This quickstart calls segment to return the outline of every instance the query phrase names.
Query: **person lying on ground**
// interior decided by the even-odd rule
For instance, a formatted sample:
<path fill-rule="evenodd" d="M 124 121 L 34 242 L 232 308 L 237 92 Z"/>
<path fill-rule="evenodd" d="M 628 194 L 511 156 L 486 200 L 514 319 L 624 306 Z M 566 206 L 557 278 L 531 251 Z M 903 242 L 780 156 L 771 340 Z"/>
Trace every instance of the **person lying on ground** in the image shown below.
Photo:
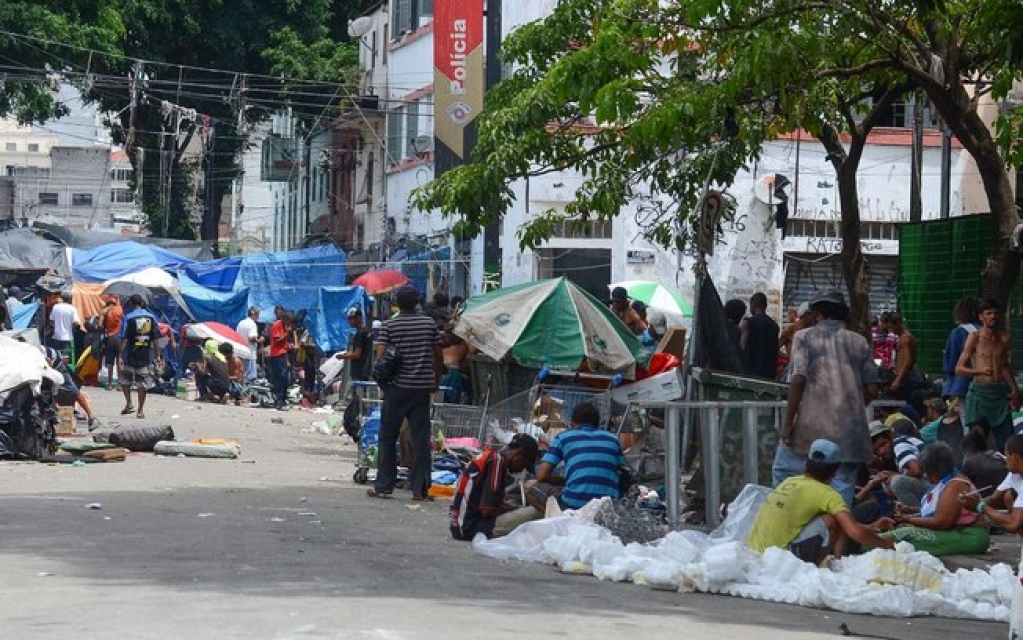
<path fill-rule="evenodd" d="M 536 475 L 536 483 L 529 488 L 526 501 L 541 513 L 545 512 L 548 497 L 555 497 L 560 507 L 566 509 L 580 509 L 592 500 L 607 496 L 614 500 L 620 498 L 619 469 L 625 466 L 625 460 L 618 438 L 613 433 L 599 429 L 600 413 L 591 402 L 581 402 L 574 407 L 571 416 L 571 428 L 555 437 L 542 459 Z M 564 462 L 564 476 L 554 475 L 555 467 Z"/>
<path fill-rule="evenodd" d="M 818 439 L 812 443 L 804 466 L 806 474 L 788 478 L 770 493 L 756 515 L 747 540 L 749 548 L 761 554 L 769 547 L 785 548 L 804 561 L 819 565 L 828 555 L 840 557 L 848 552 L 848 538 L 867 546 L 891 549 L 895 543 L 877 536 L 879 530 L 892 524 L 890 520 L 883 519 L 870 526 L 862 525 L 855 520 L 842 496 L 830 486 L 841 464 L 840 448 L 830 440 Z"/>
<path fill-rule="evenodd" d="M 534 508 L 511 502 L 506 498 L 506 489 L 512 480 L 510 474 L 527 470 L 533 472 L 539 450 L 536 440 L 527 434 L 516 434 L 508 445 L 499 451 L 487 449 L 467 466 L 460 476 L 449 512 L 449 528 L 454 539 L 469 541 L 481 532 L 488 538 L 505 536 L 521 523 L 541 517 Z"/>
<path fill-rule="evenodd" d="M 61 354 L 51 347 L 40 347 L 49 366 L 62 374 L 64 380 L 57 393 L 56 404 L 60 406 L 72 406 L 79 405 L 85 413 L 89 431 L 93 431 L 101 425 L 96 417 L 88 395 L 76 384 L 74 376 L 67 366 Z"/>
<path fill-rule="evenodd" d="M 1010 533 L 1019 534 L 1023 533 L 1023 435 L 1015 434 L 1008 439 L 1005 449 L 1005 459 L 1008 473 L 991 498 L 985 501 L 977 494 L 964 494 L 959 497 L 959 501 L 963 508 L 977 513 L 985 517 L 992 524 Z M 1000 503 L 1004 500 L 1007 511 L 1002 511 Z"/>
<path fill-rule="evenodd" d="M 919 551 L 925 551 L 935 556 L 959 554 L 978 554 L 986 551 L 989 544 L 989 533 L 979 514 L 963 507 L 960 497 L 977 494 L 974 484 L 956 468 L 955 454 L 946 443 L 936 442 L 927 446 L 920 457 L 920 464 L 926 479 L 933 485 L 921 501 L 919 512 L 900 504 L 896 504 L 895 517 L 898 528 L 881 535 L 890 540 L 910 542 Z"/>

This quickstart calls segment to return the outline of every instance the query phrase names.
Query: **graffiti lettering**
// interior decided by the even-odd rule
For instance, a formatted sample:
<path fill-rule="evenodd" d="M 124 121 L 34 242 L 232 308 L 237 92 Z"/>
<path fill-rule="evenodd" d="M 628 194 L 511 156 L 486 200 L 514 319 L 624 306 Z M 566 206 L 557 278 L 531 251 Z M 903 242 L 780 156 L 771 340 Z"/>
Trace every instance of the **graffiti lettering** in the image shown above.
<path fill-rule="evenodd" d="M 839 253 L 842 251 L 843 243 L 841 239 L 814 238 L 807 238 L 807 251 L 814 253 Z M 867 242 L 861 242 L 861 249 L 866 252 L 880 251 L 883 247 L 882 243 L 878 242 Z"/>

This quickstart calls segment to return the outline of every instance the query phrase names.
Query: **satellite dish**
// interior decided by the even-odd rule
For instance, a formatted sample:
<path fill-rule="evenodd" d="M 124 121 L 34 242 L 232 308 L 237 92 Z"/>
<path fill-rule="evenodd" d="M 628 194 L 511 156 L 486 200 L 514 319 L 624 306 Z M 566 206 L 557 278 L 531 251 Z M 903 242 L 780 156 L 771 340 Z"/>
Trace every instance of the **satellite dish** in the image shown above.
<path fill-rule="evenodd" d="M 374 19 L 369 16 L 363 16 L 349 22 L 348 27 L 348 34 L 353 37 L 360 38 L 371 30 L 374 26 Z"/>
<path fill-rule="evenodd" d="M 786 176 L 772 173 L 764 176 L 755 183 L 754 188 L 755 197 L 761 202 L 770 206 L 775 206 L 792 195 L 793 186 Z M 776 190 L 776 184 L 782 183 L 781 190 L 785 198 L 780 198 Z"/>

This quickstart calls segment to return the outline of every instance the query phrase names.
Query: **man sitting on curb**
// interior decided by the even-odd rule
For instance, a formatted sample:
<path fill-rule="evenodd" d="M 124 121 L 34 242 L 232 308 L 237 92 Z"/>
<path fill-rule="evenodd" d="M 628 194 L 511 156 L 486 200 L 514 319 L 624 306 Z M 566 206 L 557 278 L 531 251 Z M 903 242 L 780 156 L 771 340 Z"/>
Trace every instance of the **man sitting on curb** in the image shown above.
<path fill-rule="evenodd" d="M 893 542 L 877 536 L 877 528 L 893 524 L 885 518 L 869 528 L 858 523 L 851 514 L 845 501 L 830 485 L 838 470 L 842 460 L 838 446 L 830 441 L 819 438 L 811 444 L 805 466 L 805 475 L 791 477 L 785 480 L 769 494 L 757 514 L 746 543 L 753 550 L 762 554 L 769 546 L 787 549 L 802 560 L 818 565 L 829 555 L 840 557 L 846 553 L 847 537 L 869 547 L 893 549 Z"/>
<path fill-rule="evenodd" d="M 505 495 L 510 479 L 509 474 L 528 470 L 532 473 L 539 451 L 537 440 L 526 434 L 516 434 L 508 445 L 499 451 L 487 449 L 467 466 L 459 479 L 450 509 L 450 530 L 454 539 L 470 541 L 480 532 L 489 538 L 506 535 L 521 523 L 541 517 L 532 507 L 517 508 L 521 506 L 508 503 Z"/>
<path fill-rule="evenodd" d="M 876 461 L 888 462 L 898 471 L 882 471 L 874 475 L 870 480 L 857 494 L 857 500 L 867 500 L 871 493 L 879 489 L 884 491 L 887 496 L 906 506 L 918 509 L 922 498 L 930 488 L 930 484 L 924 478 L 919 463 L 920 452 L 925 443 L 917 437 L 916 426 L 905 417 L 894 422 L 894 427 L 888 422 L 874 421 L 870 423 L 870 433 Z M 878 515 L 891 515 L 890 511 L 883 510 Z"/>
<path fill-rule="evenodd" d="M 548 497 L 555 497 L 562 509 L 580 509 L 592 500 L 606 496 L 614 500 L 619 499 L 619 469 L 624 467 L 626 463 L 617 436 L 596 426 L 600 424 L 600 412 L 589 402 L 581 402 L 574 407 L 571 416 L 571 428 L 555 437 L 544 456 L 537 471 L 536 483 L 527 493 L 527 502 L 541 513 L 545 513 Z M 564 462 L 564 476 L 554 476 L 555 467 Z"/>

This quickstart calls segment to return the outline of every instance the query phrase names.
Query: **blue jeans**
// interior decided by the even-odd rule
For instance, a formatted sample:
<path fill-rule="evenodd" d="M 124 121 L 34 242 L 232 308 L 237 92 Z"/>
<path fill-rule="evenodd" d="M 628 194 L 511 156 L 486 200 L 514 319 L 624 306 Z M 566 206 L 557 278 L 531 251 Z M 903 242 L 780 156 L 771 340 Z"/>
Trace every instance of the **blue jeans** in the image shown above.
<path fill-rule="evenodd" d="M 273 391 L 275 402 L 275 406 L 279 408 L 287 405 L 287 395 L 290 378 L 290 363 L 287 354 L 269 358 L 270 370 L 270 381 Z"/>
<path fill-rule="evenodd" d="M 249 383 L 256 379 L 258 374 L 257 369 L 257 363 L 256 358 L 252 358 L 243 360 L 245 367 L 245 382 Z"/>
<path fill-rule="evenodd" d="M 805 474 L 806 455 L 779 443 L 772 469 L 772 478 L 773 486 L 776 487 L 787 478 Z M 838 471 L 830 486 L 841 495 L 851 510 L 855 495 L 855 481 L 860 463 L 842 462 Z"/>

